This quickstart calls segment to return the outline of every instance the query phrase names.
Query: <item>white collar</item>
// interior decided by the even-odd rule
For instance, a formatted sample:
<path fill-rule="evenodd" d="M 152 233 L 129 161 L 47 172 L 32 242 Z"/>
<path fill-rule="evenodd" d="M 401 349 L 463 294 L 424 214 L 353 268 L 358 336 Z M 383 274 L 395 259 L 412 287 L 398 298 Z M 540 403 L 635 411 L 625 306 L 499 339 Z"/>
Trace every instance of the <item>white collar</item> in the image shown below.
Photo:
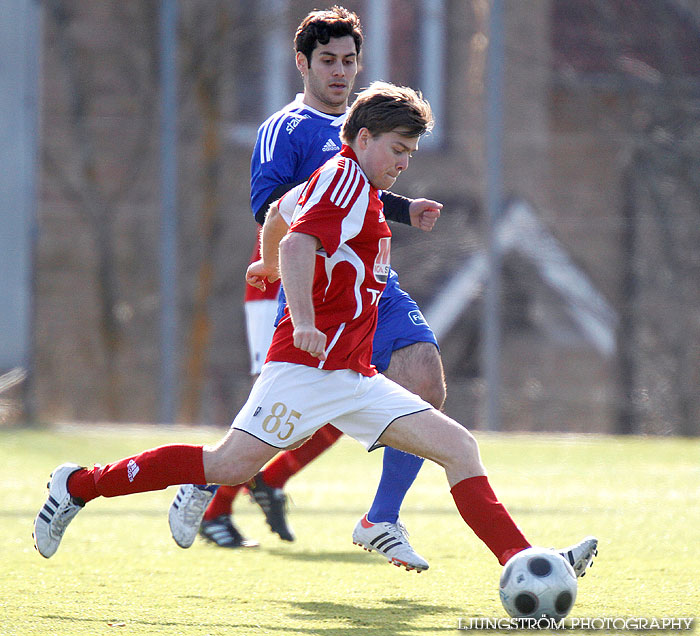
<path fill-rule="evenodd" d="M 340 115 L 335 115 L 322 112 L 309 106 L 303 102 L 304 94 L 302 93 L 297 93 L 294 100 L 290 105 L 290 106 L 307 110 L 321 117 L 331 120 L 331 125 L 341 127 L 347 115 L 347 111 Z"/>

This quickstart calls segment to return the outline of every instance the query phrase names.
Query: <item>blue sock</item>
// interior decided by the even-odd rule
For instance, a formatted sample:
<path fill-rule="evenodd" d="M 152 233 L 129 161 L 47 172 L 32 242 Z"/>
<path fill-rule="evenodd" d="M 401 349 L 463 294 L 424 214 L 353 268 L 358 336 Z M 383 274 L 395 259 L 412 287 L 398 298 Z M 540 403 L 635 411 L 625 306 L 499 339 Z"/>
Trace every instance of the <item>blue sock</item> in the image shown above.
<path fill-rule="evenodd" d="M 425 459 L 416 456 L 387 446 L 384 450 L 382 476 L 373 503 L 367 515 L 369 521 L 376 523 L 383 522 L 396 523 L 403 500 L 408 490 L 413 483 Z"/>

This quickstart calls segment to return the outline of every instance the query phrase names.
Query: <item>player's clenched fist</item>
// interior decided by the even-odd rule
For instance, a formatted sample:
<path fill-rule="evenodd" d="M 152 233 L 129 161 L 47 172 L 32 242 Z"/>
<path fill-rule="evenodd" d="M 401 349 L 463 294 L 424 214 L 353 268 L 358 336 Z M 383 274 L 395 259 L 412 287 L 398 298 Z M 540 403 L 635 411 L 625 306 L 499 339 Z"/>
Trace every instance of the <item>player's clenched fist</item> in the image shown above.
<path fill-rule="evenodd" d="M 279 270 L 275 268 L 266 267 L 262 259 L 261 259 L 249 265 L 246 272 L 246 283 L 263 291 L 266 291 L 266 281 L 272 283 L 280 278 Z"/>
<path fill-rule="evenodd" d="M 443 205 L 439 202 L 422 198 L 412 200 L 409 209 L 409 213 L 411 220 L 411 225 L 420 229 L 426 232 L 431 232 L 440 216 Z"/>
<path fill-rule="evenodd" d="M 321 360 L 326 360 L 325 350 L 326 344 L 326 338 L 325 334 L 312 326 L 301 325 L 294 328 L 293 336 L 294 346 Z"/>

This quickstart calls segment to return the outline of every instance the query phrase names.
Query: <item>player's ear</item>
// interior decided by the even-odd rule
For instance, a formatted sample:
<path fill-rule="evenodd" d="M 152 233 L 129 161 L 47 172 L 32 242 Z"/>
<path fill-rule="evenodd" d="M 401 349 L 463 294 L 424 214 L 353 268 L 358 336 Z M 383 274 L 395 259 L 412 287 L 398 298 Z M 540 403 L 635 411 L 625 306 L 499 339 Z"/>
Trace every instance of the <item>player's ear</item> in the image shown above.
<path fill-rule="evenodd" d="M 295 57 L 296 61 L 296 66 L 303 78 L 309 67 L 307 58 L 305 54 L 301 52 L 297 52 Z"/>
<path fill-rule="evenodd" d="M 372 137 L 370 132 L 367 127 L 363 127 L 357 132 L 356 140 L 360 148 L 364 150 L 367 146 Z"/>

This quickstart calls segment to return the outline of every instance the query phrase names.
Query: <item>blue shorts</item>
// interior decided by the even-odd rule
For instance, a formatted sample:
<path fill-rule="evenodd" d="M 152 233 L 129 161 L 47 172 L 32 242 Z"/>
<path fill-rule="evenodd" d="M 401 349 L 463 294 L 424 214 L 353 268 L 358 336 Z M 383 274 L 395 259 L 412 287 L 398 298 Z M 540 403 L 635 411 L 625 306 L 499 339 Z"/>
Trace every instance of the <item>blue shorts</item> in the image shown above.
<path fill-rule="evenodd" d="M 378 304 L 378 321 L 373 343 L 373 351 L 372 362 L 381 374 L 389 367 L 391 355 L 395 351 L 419 342 L 429 342 L 439 348 L 436 337 L 413 299 L 399 287 L 397 275 L 392 271 L 387 287 Z M 278 309 L 275 326 L 279 323 L 284 313 L 286 302 L 283 287 L 280 291 L 278 299 Z"/>
<path fill-rule="evenodd" d="M 428 342 L 434 344 L 438 349 L 437 339 L 423 316 L 418 306 L 411 297 L 397 286 L 397 293 L 387 299 L 383 295 L 378 305 L 378 320 L 376 332 L 373 341 L 373 351 L 372 362 L 381 374 L 388 368 L 392 352 L 419 342 Z"/>

